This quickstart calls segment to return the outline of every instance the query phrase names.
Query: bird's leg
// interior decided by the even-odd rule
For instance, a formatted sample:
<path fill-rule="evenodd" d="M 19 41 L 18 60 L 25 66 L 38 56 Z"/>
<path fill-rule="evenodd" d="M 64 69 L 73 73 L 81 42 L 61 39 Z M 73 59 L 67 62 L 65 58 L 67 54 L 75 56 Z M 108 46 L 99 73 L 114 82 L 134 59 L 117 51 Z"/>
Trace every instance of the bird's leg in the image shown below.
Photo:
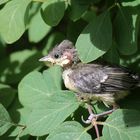
<path fill-rule="evenodd" d="M 86 121 L 85 120 L 84 121 L 82 117 L 82 121 L 87 124 L 91 123 L 94 127 L 96 132 L 97 140 L 100 140 L 99 130 L 97 124 L 96 120 L 97 120 L 96 116 L 93 112 L 92 106 L 90 104 L 86 103 L 88 111 L 90 115 Z"/>
<path fill-rule="evenodd" d="M 87 103 L 86 104 L 87 108 L 90 115 L 89 116 L 87 120 L 84 120 L 82 117 L 82 121 L 87 124 L 91 124 L 90 123 L 94 126 L 96 132 L 97 138 L 99 140 L 100 138 L 98 127 L 98 125 L 99 123 L 101 126 L 101 122 L 98 123 L 97 119 L 100 117 L 102 117 L 102 116 L 110 114 L 115 111 L 118 107 L 118 105 L 116 104 L 114 104 L 112 109 L 104 112 L 103 113 L 95 114 L 93 113 L 93 109 L 91 105 Z"/>
<path fill-rule="evenodd" d="M 105 115 L 108 115 L 112 113 L 117 109 L 120 107 L 116 104 L 113 104 L 113 108 L 109 110 L 99 114 L 96 114 L 97 118 L 101 117 Z"/>
<path fill-rule="evenodd" d="M 116 104 L 114 104 L 112 109 L 98 114 L 94 114 L 93 111 L 92 106 L 88 104 L 86 104 L 87 106 L 88 111 L 90 115 L 89 116 L 87 120 L 83 122 L 87 124 L 91 123 L 93 119 L 97 119 L 96 120 L 100 117 L 111 114 L 112 113 L 117 109 L 120 107 Z"/>
<path fill-rule="evenodd" d="M 113 108 L 113 109 L 106 111 L 102 113 L 97 114 L 95 115 L 96 117 L 97 118 L 110 114 L 116 110 L 116 109 Z"/>
<path fill-rule="evenodd" d="M 93 113 L 93 111 L 92 106 L 86 103 L 87 108 L 90 115 L 89 116 L 87 120 L 84 120 L 82 117 L 82 121 L 87 124 L 88 124 L 92 123 L 93 118 L 95 120 L 96 119 L 97 121 L 98 118 L 103 116 L 106 115 L 111 114 L 114 110 L 115 112 L 115 108 L 112 109 L 108 111 L 106 111 L 102 113 L 97 114 Z"/>
<path fill-rule="evenodd" d="M 109 110 L 102 113 L 101 113 L 94 115 L 98 118 L 101 117 L 105 115 L 108 115 L 112 113 L 117 109 L 120 107 L 116 104 L 113 104 L 113 108 Z"/>
<path fill-rule="evenodd" d="M 93 110 L 91 105 L 87 103 L 86 104 L 87 108 L 90 115 L 89 116 L 87 120 L 85 120 L 87 121 L 83 120 L 83 117 L 82 119 L 84 123 L 89 124 L 92 122 L 93 118 L 97 120 L 96 116 L 97 115 L 93 113 Z"/>

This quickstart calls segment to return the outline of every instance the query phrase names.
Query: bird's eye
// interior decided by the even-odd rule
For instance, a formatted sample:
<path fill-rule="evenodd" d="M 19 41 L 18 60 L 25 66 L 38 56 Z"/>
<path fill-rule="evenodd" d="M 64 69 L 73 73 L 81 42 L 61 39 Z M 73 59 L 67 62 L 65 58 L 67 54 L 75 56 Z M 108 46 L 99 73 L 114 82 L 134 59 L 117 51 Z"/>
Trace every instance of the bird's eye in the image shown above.
<path fill-rule="evenodd" d="M 59 58 L 59 54 L 55 54 L 54 56 L 56 59 Z"/>

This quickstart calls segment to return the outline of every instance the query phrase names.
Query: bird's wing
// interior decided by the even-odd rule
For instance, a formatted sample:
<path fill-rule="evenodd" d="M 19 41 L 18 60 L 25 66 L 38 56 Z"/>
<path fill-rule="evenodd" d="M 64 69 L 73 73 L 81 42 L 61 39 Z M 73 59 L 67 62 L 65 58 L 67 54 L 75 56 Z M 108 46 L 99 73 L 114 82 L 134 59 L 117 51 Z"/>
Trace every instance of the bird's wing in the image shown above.
<path fill-rule="evenodd" d="M 119 91 L 128 90 L 138 83 L 138 81 L 136 77 L 135 77 L 126 70 L 121 68 L 105 66 L 92 64 L 85 64 L 83 65 L 77 66 L 77 67 L 73 69 L 73 73 L 70 76 L 70 77 L 73 81 L 74 85 L 80 92 L 87 93 L 101 93 L 114 92 Z"/>

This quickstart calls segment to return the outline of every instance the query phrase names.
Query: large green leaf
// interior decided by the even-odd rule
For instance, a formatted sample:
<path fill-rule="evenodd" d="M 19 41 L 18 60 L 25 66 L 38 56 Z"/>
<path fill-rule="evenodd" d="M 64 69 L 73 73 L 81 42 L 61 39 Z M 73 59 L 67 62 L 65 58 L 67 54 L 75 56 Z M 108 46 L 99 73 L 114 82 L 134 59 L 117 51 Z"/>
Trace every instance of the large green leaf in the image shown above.
<path fill-rule="evenodd" d="M 26 26 L 26 22 L 27 18 L 28 18 L 27 13 L 28 6 L 31 1 L 32 0 L 13 0 L 9 2 L 8 2 L 4 8 L 0 11 L 0 32 L 4 40 L 8 43 L 12 43 L 19 39 L 21 37 L 25 30 Z"/>
<path fill-rule="evenodd" d="M 1 102 L 4 106 L 4 107 L 8 108 L 9 106 L 12 102 L 15 96 L 15 94 L 17 91 L 9 86 L 8 85 L 0 84 L 0 104 Z"/>
<path fill-rule="evenodd" d="M 20 83 L 18 88 L 19 90 L 19 97 L 20 101 L 24 106 L 32 108 L 39 108 L 46 101 L 48 97 L 52 96 L 53 93 L 54 95 L 54 91 L 62 90 L 61 89 L 61 72 L 59 67 L 53 67 L 49 70 L 44 72 L 43 75 L 41 73 L 37 72 L 32 72 L 27 75 Z"/>
<path fill-rule="evenodd" d="M 138 11 L 135 10 L 137 9 L 134 9 L 126 7 L 124 8 L 120 7 L 114 23 L 115 27 L 114 25 L 116 40 L 117 45 L 118 43 L 118 49 L 122 54 L 127 55 L 134 54 L 137 50 L 137 44 L 138 32 L 139 22 Z"/>
<path fill-rule="evenodd" d="M 32 42 L 36 42 L 34 43 L 38 42 L 46 36 L 49 31 L 50 31 L 51 27 L 46 24 L 43 20 L 41 16 L 40 11 L 38 11 L 31 20 L 29 27 L 28 34 L 29 32 L 29 40 Z"/>
<path fill-rule="evenodd" d="M 103 137 L 107 140 L 138 140 L 140 137 L 140 112 L 135 110 L 121 110 L 119 109 L 113 113 L 107 118 L 106 122 L 102 123 L 104 124 L 103 131 Z"/>
<path fill-rule="evenodd" d="M 65 1 L 63 0 L 58 1 L 60 0 L 47 0 L 42 6 L 42 16 L 44 20 L 48 25 L 52 26 L 56 26 L 61 20 L 64 15 L 65 7 Z"/>
<path fill-rule="evenodd" d="M 56 66 L 58 67 L 53 67 L 48 70 L 43 72 L 43 74 L 42 74 L 38 72 L 33 72 L 29 74 L 20 82 L 19 87 L 19 97 L 20 101 L 25 107 L 29 107 L 33 110 L 30 115 L 26 125 L 28 130 L 30 134 L 34 135 L 39 136 L 47 134 L 66 119 L 68 116 L 78 108 L 79 104 L 76 97 L 72 92 L 66 91 L 62 91 L 61 88 L 61 71 L 60 67 Z"/>
<path fill-rule="evenodd" d="M 70 92 L 66 91 L 64 92 L 62 91 L 58 92 L 57 90 L 56 94 L 55 94 L 50 97 L 48 97 L 44 103 L 40 102 L 42 104 L 42 108 L 38 109 L 34 109 L 30 115 L 29 119 L 27 122 L 27 128 L 30 134 L 37 136 L 39 136 L 44 135 L 49 133 L 58 126 L 72 113 L 78 108 L 79 104 L 75 96 L 75 95 Z M 60 95 L 57 95 L 58 94 Z"/>
<path fill-rule="evenodd" d="M 102 14 L 101 15 L 96 17 L 92 22 L 90 22 L 80 35 L 77 40 L 76 45 L 80 59 L 84 62 L 86 62 L 86 63 L 94 60 L 101 56 L 111 47 L 112 43 L 112 27 L 109 14 L 110 13 L 106 12 Z"/>
<path fill-rule="evenodd" d="M 0 136 L 4 134 L 13 124 L 11 121 L 10 117 L 8 113 L 5 108 L 4 108 L 2 104 L 0 104 Z"/>
<path fill-rule="evenodd" d="M 52 132 L 50 134 L 47 138 L 46 140 L 92 140 L 91 136 L 86 132 L 86 128 L 83 128 L 78 122 L 72 121 L 70 122 L 65 122 L 62 124 Z"/>

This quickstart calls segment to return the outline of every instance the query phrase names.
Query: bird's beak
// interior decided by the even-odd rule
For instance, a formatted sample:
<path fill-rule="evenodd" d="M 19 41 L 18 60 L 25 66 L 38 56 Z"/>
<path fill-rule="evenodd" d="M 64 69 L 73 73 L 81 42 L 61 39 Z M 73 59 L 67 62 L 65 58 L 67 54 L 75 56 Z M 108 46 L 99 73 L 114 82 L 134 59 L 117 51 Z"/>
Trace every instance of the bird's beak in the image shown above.
<path fill-rule="evenodd" d="M 54 63 L 54 59 L 49 56 L 46 56 L 38 60 L 40 61 L 47 62 Z"/>
<path fill-rule="evenodd" d="M 38 60 L 41 61 L 48 61 L 50 58 L 48 56 L 44 56 L 46 57 L 42 57 L 41 59 Z"/>

